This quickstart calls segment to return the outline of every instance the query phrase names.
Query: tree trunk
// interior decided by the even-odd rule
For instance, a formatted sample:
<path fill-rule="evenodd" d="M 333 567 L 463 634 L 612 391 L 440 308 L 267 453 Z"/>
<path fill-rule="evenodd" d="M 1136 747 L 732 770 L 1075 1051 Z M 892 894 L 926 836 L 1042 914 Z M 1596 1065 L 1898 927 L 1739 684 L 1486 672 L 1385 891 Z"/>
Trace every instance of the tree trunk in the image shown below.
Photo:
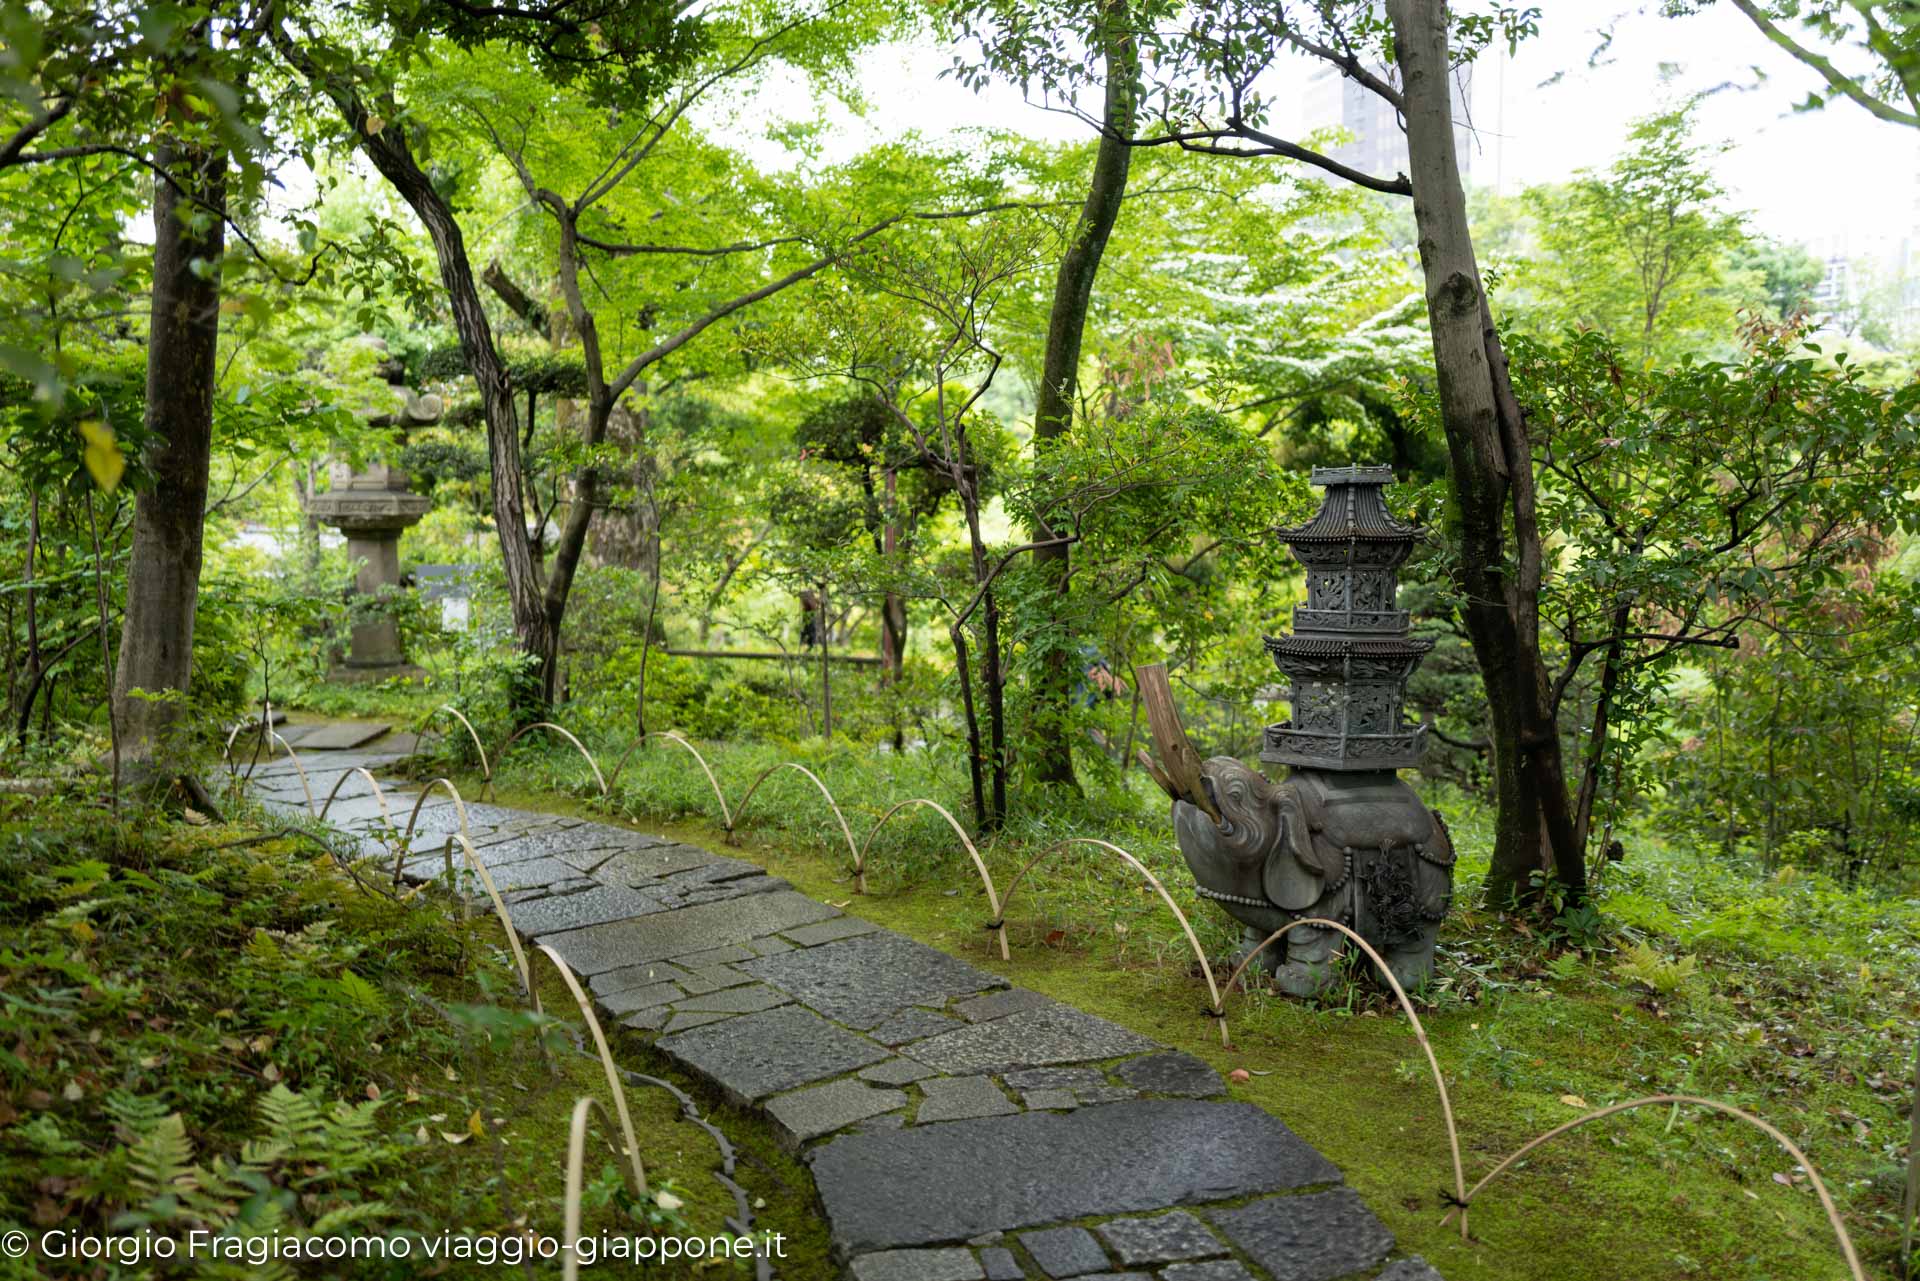
<path fill-rule="evenodd" d="M 1475 261 L 1455 147 L 1449 87 L 1446 10 L 1441 0 L 1390 0 L 1388 11 L 1403 79 L 1413 195 L 1444 431 L 1447 439 L 1465 618 L 1488 699 L 1497 805 L 1495 847 L 1486 886 L 1495 902 L 1526 898 L 1534 872 L 1553 870 L 1570 902 L 1584 896 L 1584 861 L 1574 838 L 1557 729 L 1550 709 L 1548 673 L 1540 656 L 1538 602 L 1544 555 L 1534 515 L 1534 485 L 1529 441 L 1512 390 Z"/>
<path fill-rule="evenodd" d="M 202 561 L 202 538 L 208 489 L 220 302 L 219 263 L 224 250 L 226 157 L 205 149 L 160 147 L 156 160 L 173 181 L 155 180 L 153 273 L 144 422 L 153 442 L 145 461 L 153 483 L 136 497 L 123 629 L 112 700 L 125 754 L 136 760 L 175 755 L 169 739 L 190 685 L 195 614 Z"/>
<path fill-rule="evenodd" d="M 1106 82 L 1102 132 L 1076 238 L 1064 254 L 1057 273 L 1035 413 L 1036 454 L 1043 460 L 1047 443 L 1067 433 L 1072 423 L 1086 319 L 1099 267 L 1122 204 L 1128 178 L 1137 103 L 1137 61 L 1125 3 L 1114 4 L 1102 35 Z M 1043 653 L 1035 704 L 1033 767 L 1036 782 L 1073 785 L 1075 781 L 1070 733 L 1070 704 L 1076 668 L 1073 651 L 1065 644 L 1063 615 L 1070 578 L 1069 545 L 1040 546 L 1034 553 L 1043 574 L 1053 577 L 1053 634 L 1062 638 Z M 1059 536 L 1043 519 L 1031 533 L 1036 543 Z"/>

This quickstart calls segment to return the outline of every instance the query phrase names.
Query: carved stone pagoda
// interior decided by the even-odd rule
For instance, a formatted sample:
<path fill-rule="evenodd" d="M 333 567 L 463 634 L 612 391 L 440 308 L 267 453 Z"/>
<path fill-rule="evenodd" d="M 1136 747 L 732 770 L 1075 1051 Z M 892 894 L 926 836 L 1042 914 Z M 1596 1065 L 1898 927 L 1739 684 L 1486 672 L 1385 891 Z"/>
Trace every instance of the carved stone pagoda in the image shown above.
<path fill-rule="evenodd" d="M 1265 638 L 1266 648 L 1291 683 L 1291 720 L 1267 727 L 1260 759 L 1266 763 L 1339 771 L 1376 771 L 1415 767 L 1425 751 L 1425 726 L 1406 726 L 1402 712 L 1407 681 L 1432 644 L 1409 636 L 1409 613 L 1396 607 L 1398 568 L 1408 557 L 1419 532 L 1388 513 L 1381 490 L 1394 479 L 1390 467 L 1314 468 L 1310 483 L 1327 491 L 1321 509 L 1311 520 L 1280 535 L 1306 570 L 1308 601 L 1295 609 L 1293 635 Z"/>

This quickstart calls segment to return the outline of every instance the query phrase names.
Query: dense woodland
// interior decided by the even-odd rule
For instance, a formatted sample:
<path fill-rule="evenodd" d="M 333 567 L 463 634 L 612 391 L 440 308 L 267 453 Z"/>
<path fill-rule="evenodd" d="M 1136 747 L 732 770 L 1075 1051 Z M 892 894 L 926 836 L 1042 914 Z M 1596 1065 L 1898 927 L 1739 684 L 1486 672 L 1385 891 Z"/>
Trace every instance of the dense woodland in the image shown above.
<path fill-rule="evenodd" d="M 647 731 L 706 743 L 729 782 L 782 757 L 812 761 L 852 807 L 935 794 L 980 838 L 1014 847 L 1068 830 L 1168 844 L 1164 803 L 1137 761 L 1147 733 L 1132 668 L 1163 661 L 1201 752 L 1253 758 L 1262 726 L 1287 714 L 1263 636 L 1284 632 L 1305 588 L 1275 531 L 1314 510 L 1313 465 L 1391 463 L 1393 508 L 1428 530 L 1401 586 L 1430 655 L 1408 697 L 1435 742 L 1418 785 L 1454 813 L 1474 907 L 1439 1004 L 1490 1000 L 1489 974 L 1541 983 L 1554 956 L 1664 1005 L 1714 945 L 1748 965 L 1814 965 L 1755 1025 L 1796 1046 L 1835 975 L 1854 975 L 1844 1087 L 1875 1093 L 1807 1106 L 1857 1157 L 1848 1213 L 1894 1276 L 1920 916 L 1920 280 L 1876 280 L 1842 302 L 1815 298 L 1828 264 L 1757 226 L 1720 184 L 1695 99 L 1650 100 L 1607 164 L 1511 195 L 1463 182 L 1450 94 L 1476 59 L 1526 45 L 1558 6 L 1022 0 L 946 3 L 369 0 L 102 6 L 7 0 L 0 14 L 0 606 L 8 687 L 0 764 L 12 787 L 4 965 L 22 984 L 3 982 L 6 1097 L 21 1098 L 61 1055 L 24 991 L 83 986 L 80 899 L 141 904 L 106 868 L 159 833 L 245 813 L 222 788 L 221 741 L 262 707 L 414 725 L 452 703 L 491 746 L 532 722 L 558 722 L 611 760 Z M 1902 0 L 1722 0 L 1834 131 L 1877 130 L 1909 160 L 1920 137 L 1920 10 Z M 884 128 L 888 104 L 862 95 L 861 57 L 900 42 L 937 42 L 962 85 L 1009 87 L 1086 125 L 1078 144 L 974 128 L 934 140 Z M 1324 61 L 1391 106 L 1406 129 L 1406 172 L 1362 173 L 1332 158 L 1341 138 L 1273 133 L 1281 53 Z M 369 597 L 339 536 L 305 512 L 335 474 L 383 461 L 432 505 L 400 542 L 406 587 Z M 340 679 L 349 629 L 373 616 L 396 619 L 412 668 L 380 683 Z M 644 746 L 629 814 L 696 810 L 698 778 Z M 9 1173 L 0 1213 L 127 1202 L 97 1170 L 51 1190 Z M 580 764 L 551 738 L 525 741 L 526 787 L 568 790 Z M 1794 1089 L 1745 1061 L 1698 1081 L 1798 1110 Z M 1700 989 L 1691 1038 L 1732 1043 L 1746 1016 Z M 884 140 L 846 156 L 829 118 L 878 119 Z M 1762 1276 L 1708 1245 L 1686 1275 Z M 474 765 L 458 734 L 437 741 L 449 769 Z M 457 610 L 419 589 L 456 580 Z M 318 1051 L 303 1085 L 336 1084 Z M 367 1029 L 326 1030 L 337 1055 Z M 820 833 L 782 817 L 797 847 Z"/>

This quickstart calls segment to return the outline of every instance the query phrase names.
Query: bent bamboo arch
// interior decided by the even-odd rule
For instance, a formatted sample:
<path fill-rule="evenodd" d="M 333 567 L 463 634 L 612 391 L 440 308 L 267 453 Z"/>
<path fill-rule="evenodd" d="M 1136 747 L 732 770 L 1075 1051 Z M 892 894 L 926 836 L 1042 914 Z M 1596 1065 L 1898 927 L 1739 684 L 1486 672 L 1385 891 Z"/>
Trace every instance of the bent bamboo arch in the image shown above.
<path fill-rule="evenodd" d="M 443 776 L 431 780 L 416 797 L 405 828 L 395 849 L 394 882 L 397 886 L 402 878 L 402 870 L 409 852 L 419 816 L 428 797 L 437 789 L 445 789 L 455 805 L 459 821 L 459 834 L 471 848 L 471 830 L 463 798 L 451 780 Z"/>
<path fill-rule="evenodd" d="M 797 762 L 787 761 L 768 767 L 754 780 L 734 809 L 727 826 L 728 843 L 734 843 L 734 825 L 744 813 L 750 801 L 762 784 L 772 775 L 781 769 L 791 769 L 802 774 L 812 782 L 827 802 L 842 831 L 852 858 L 858 863 L 860 855 L 849 826 L 836 800 L 824 783 L 814 772 Z M 860 892 L 864 893 L 864 883 L 858 886 Z"/>
<path fill-rule="evenodd" d="M 570 742 L 588 763 L 599 786 L 602 797 L 609 793 L 608 782 L 592 754 L 574 734 L 556 723 L 541 720 L 519 728 L 508 737 L 496 753 L 495 760 L 503 761 L 507 751 L 518 739 L 535 730 L 544 729 L 557 733 Z"/>
<path fill-rule="evenodd" d="M 1401 985 L 1377 950 L 1356 932 L 1344 924 L 1324 918 L 1302 918 L 1277 929 L 1243 957 L 1227 980 L 1226 989 L 1230 992 L 1257 956 L 1296 927 L 1311 925 L 1335 930 L 1344 935 L 1366 953 L 1386 980 L 1409 1020 L 1417 1040 L 1427 1060 L 1438 1092 L 1442 1115 L 1449 1142 L 1454 1176 L 1456 1198 L 1463 1206 L 1468 1199 L 1464 1179 L 1464 1170 L 1456 1125 L 1445 1081 L 1425 1029 Z M 1223 1029 L 1225 1025 L 1224 1007 L 1219 1007 Z M 1462 1238 L 1466 1238 L 1466 1223 L 1462 1218 Z"/>
<path fill-rule="evenodd" d="M 865 869 L 867 853 L 877 835 L 895 815 L 911 807 L 930 807 L 943 818 L 958 837 L 981 877 L 993 916 L 990 928 L 996 930 L 1001 960 L 1010 960 L 1010 955 L 1004 923 L 1004 910 L 989 871 L 971 839 L 953 816 L 943 805 L 926 798 L 910 798 L 894 805 L 883 814 L 870 831 L 855 856 L 854 871 L 856 892 L 865 894 Z"/>
<path fill-rule="evenodd" d="M 477 730 L 466 716 L 450 702 L 439 706 L 426 714 L 418 723 L 414 748 L 408 755 L 410 759 L 418 753 L 420 739 L 428 732 L 426 728 L 435 717 L 444 713 L 453 716 L 464 726 L 477 752 L 483 775 L 483 783 L 480 795 L 483 800 L 489 795 L 492 784 L 492 767 Z"/>
<path fill-rule="evenodd" d="M 372 793 L 379 805 L 382 818 L 388 827 L 393 827 L 391 813 L 382 789 L 376 778 L 364 767 L 356 766 L 343 771 L 333 785 L 315 817 L 323 822 L 341 788 L 355 773 L 365 778 L 372 789 Z"/>
<path fill-rule="evenodd" d="M 996 918 L 1004 944 L 1004 923 L 1005 905 L 1029 873 L 1042 861 L 1053 854 L 1074 845 L 1093 845 L 1117 855 L 1128 865 L 1145 877 L 1174 916 L 1191 947 L 1210 994 L 1211 1003 L 1206 1013 L 1218 1021 L 1223 1048 L 1231 1045 L 1222 1005 L 1221 991 L 1216 985 L 1211 965 L 1185 914 L 1156 875 L 1129 852 L 1114 844 L 1098 838 L 1076 837 L 1059 841 L 1036 854 L 1016 875 L 1010 884 Z"/>
<path fill-rule="evenodd" d="M 1458 1211 L 1464 1238 L 1468 1209 L 1472 1199 L 1493 1180 L 1532 1151 L 1574 1129 L 1616 1113 L 1649 1106 L 1686 1104 L 1705 1108 L 1743 1121 L 1765 1132 L 1805 1170 L 1825 1212 L 1854 1281 L 1868 1281 L 1840 1214 L 1821 1176 L 1807 1154 L 1775 1126 L 1737 1107 L 1702 1097 L 1680 1094 L 1659 1094 L 1614 1104 L 1585 1114 L 1532 1139 L 1505 1158 L 1458 1198 L 1460 1204 L 1441 1218 L 1442 1226 Z"/>
<path fill-rule="evenodd" d="M 700 767 L 708 782 L 720 807 L 724 827 L 730 837 L 733 829 L 734 819 L 711 767 L 693 743 L 676 731 L 644 731 L 634 737 L 622 754 L 606 786 L 608 791 L 617 780 L 634 753 L 647 738 L 659 738 L 675 743 L 691 754 Z"/>

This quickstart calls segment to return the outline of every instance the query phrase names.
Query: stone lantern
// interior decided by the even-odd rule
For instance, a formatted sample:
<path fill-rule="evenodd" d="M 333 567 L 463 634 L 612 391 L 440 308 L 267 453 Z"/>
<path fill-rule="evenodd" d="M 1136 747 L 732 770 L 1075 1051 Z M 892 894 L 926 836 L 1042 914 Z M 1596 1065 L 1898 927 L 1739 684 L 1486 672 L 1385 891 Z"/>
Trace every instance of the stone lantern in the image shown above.
<path fill-rule="evenodd" d="M 1331 920 L 1368 940 L 1403 987 L 1430 976 L 1438 928 L 1450 903 L 1453 851 L 1445 825 L 1396 774 L 1417 764 L 1425 749 L 1426 727 L 1406 725 L 1403 708 L 1407 680 L 1432 644 L 1408 635 L 1408 613 L 1397 608 L 1397 575 L 1420 533 L 1388 512 L 1381 490 L 1394 479 L 1388 467 L 1315 468 L 1311 482 L 1327 492 L 1314 518 L 1279 534 L 1307 571 L 1307 602 L 1295 608 L 1293 633 L 1264 639 L 1266 648 L 1291 683 L 1291 717 L 1264 730 L 1261 762 L 1290 768 L 1278 783 L 1226 756 L 1199 761 L 1176 724 L 1163 715 L 1154 728 L 1179 843 L 1201 893 L 1244 924 L 1249 950 L 1283 927 L 1294 926 L 1259 956 L 1282 989 L 1300 996 L 1319 992 L 1337 981 L 1336 959 L 1349 945 L 1344 933 L 1304 921 Z M 1151 714 L 1157 699 L 1142 681 Z"/>
<path fill-rule="evenodd" d="M 402 585 L 398 542 L 403 531 L 420 520 L 431 507 L 429 498 L 410 492 L 407 473 L 385 462 L 376 462 L 358 472 L 340 462 L 330 468 L 330 489 L 307 500 L 306 511 L 311 518 L 340 530 L 346 536 L 348 556 L 360 563 L 355 582 L 355 594 L 376 596 Z M 396 674 L 407 667 L 396 622 L 391 617 L 379 616 L 354 624 L 343 666 L 353 673 L 377 677 Z M 418 395 L 392 381 L 398 378 L 397 361 L 384 365 L 396 401 L 393 412 L 368 416 L 369 426 L 421 426 L 438 421 L 444 409 L 440 396 Z"/>

